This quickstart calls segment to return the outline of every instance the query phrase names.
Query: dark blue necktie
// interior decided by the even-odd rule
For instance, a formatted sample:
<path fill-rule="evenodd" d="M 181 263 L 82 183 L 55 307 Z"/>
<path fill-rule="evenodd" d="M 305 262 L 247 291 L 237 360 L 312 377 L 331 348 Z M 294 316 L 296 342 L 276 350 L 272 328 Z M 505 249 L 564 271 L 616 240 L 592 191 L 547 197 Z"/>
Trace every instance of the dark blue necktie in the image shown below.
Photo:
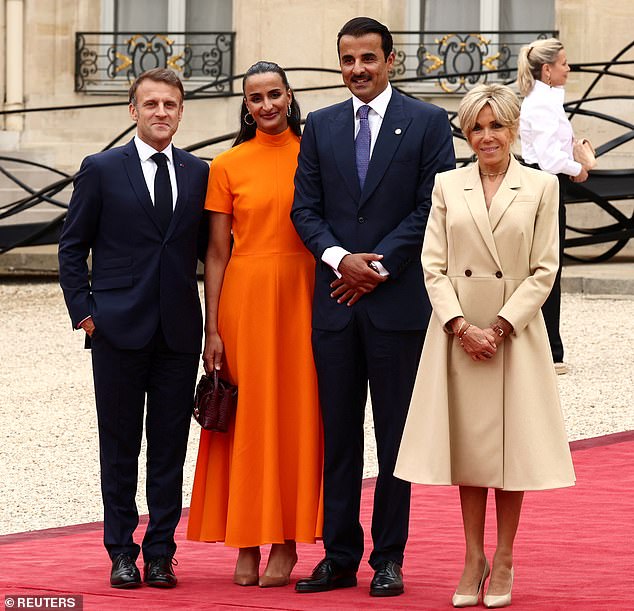
<path fill-rule="evenodd" d="M 157 169 L 154 182 L 154 202 L 155 212 L 160 226 L 164 235 L 167 231 L 173 214 L 173 207 L 171 183 L 167 163 L 167 158 L 165 154 L 161 153 L 154 153 L 151 157 L 157 165 Z"/>
<path fill-rule="evenodd" d="M 369 164 L 370 156 L 371 133 L 368 118 L 368 113 L 371 108 L 367 105 L 363 105 L 358 109 L 357 114 L 359 121 L 359 130 L 355 142 L 356 165 L 361 189 L 363 189 L 364 184 Z"/>

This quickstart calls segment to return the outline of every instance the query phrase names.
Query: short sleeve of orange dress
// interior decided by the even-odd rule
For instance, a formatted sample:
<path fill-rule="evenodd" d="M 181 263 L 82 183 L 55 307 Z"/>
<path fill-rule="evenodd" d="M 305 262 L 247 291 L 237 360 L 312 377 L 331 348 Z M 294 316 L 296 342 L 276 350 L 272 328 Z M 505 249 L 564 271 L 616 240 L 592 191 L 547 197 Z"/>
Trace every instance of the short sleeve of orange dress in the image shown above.
<path fill-rule="evenodd" d="M 210 167 L 207 192 L 205 204 L 205 209 L 214 212 L 219 212 L 228 214 L 232 214 L 233 210 L 233 196 L 230 189 L 230 184 L 226 166 L 222 154 L 213 160 Z"/>

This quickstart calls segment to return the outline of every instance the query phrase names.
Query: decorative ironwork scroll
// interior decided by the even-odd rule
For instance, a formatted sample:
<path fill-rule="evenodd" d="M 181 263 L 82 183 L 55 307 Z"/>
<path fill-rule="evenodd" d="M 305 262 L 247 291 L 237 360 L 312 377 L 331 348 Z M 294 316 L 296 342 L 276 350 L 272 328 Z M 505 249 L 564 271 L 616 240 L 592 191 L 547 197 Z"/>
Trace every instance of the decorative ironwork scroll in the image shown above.
<path fill-rule="evenodd" d="M 10 203 L 0 202 L 0 255 L 19 246 L 56 243 L 65 213 L 54 208 L 66 209 L 65 195 L 60 193 L 73 181 L 71 177 L 60 171 L 36 162 L 0 155 L 0 174 L 26 192 Z M 565 239 L 566 255 L 574 259 L 598 262 L 608 260 L 627 246 L 634 237 L 634 215 L 628 202 L 634 199 L 634 167 L 592 170 L 586 183 L 569 183 L 565 196 L 566 205 L 593 204 L 608 214 L 607 224 L 587 227 L 566 226 L 573 236 Z M 454 54 L 438 52 L 438 43 L 433 47 L 417 43 L 414 57 L 397 46 L 393 78 L 396 88 L 404 83 L 421 81 L 424 77 L 416 76 L 417 67 L 427 62 L 431 80 L 438 84 L 440 70 L 453 62 L 455 67 L 464 61 L 478 61 L 459 57 L 471 51 L 485 69 L 479 77 L 486 78 L 497 75 L 502 79 L 512 79 L 516 69 L 513 58 L 516 54 L 509 45 L 508 56 L 498 43 L 495 53 L 492 46 L 483 50 L 482 44 L 490 45 L 488 33 L 484 33 L 485 44 L 476 34 L 472 45 L 464 39 L 453 45 Z M 598 157 L 634 141 L 634 125 L 629 116 L 622 118 L 591 108 L 594 103 L 610 103 L 617 111 L 626 108 L 624 102 L 634 102 L 634 94 L 589 96 L 600 80 L 609 77 L 634 82 L 634 75 L 623 70 L 634 65 L 634 60 L 621 60 L 622 56 L 634 48 L 633 40 L 609 61 L 571 65 L 572 71 L 597 75 L 579 100 L 569 102 L 564 106 L 571 116 L 580 115 L 610 124 L 623 132 L 596 147 Z M 205 54 L 175 52 L 171 36 L 143 42 L 155 45 L 152 51 L 139 55 L 147 61 L 164 61 L 171 66 L 182 66 L 182 75 L 190 74 L 188 84 L 201 73 L 199 90 L 212 90 L 221 88 L 227 54 L 233 51 L 233 34 L 217 34 L 216 48 L 207 49 Z M 88 43 L 84 34 L 79 34 L 76 40 L 77 82 L 84 87 L 103 69 L 99 54 Z M 5 162 L 47 169 L 61 177 L 40 188 L 32 187 L 21 180 Z M 135 65 L 148 69 L 147 64 L 135 64 L 135 54 L 119 52 L 113 55 L 113 80 L 122 80 L 126 86 Z M 21 220 L 24 213 L 44 203 L 58 213 L 46 221 Z M 235 137 L 235 132 L 202 140 L 184 148 L 194 151 L 225 142 L 228 148 Z M 78 108 L 110 106 L 111 102 L 68 107 L 24 109 L 18 112 L 61 112 Z M 478 70 L 452 75 L 464 90 L 471 84 L 469 77 Z M 601 253 L 581 256 L 570 253 L 574 248 L 588 246 L 598 247 Z M 448 114 L 454 137 L 464 139 L 456 122 L 456 112 L 451 110 Z M 287 67 L 287 71 L 334 73 L 333 69 Z M 105 150 L 117 144 L 134 126 L 129 126 L 106 145 Z M 331 85 L 297 90 L 330 90 Z M 505 66 L 509 67 L 490 74 L 491 66 Z M 457 159 L 460 166 L 469 163 L 469 158 Z M 13 110 L 0 110 L 0 116 L 17 112 Z M 452 45 L 448 37 L 443 43 L 448 49 Z M 629 205 L 623 211 L 619 207 L 624 200 Z M 525 33 L 532 40 L 536 38 L 533 32 Z M 232 74 L 231 80 L 242 78 Z M 429 88 L 422 92 L 429 95 Z M 471 63 L 464 68 L 470 70 Z M 408 86 L 406 93 L 412 93 Z"/>
<path fill-rule="evenodd" d="M 508 32 L 499 31 L 482 33 L 462 32 L 447 33 L 441 32 L 394 32 L 395 60 L 392 72 L 392 78 L 408 81 L 431 81 L 444 93 L 463 93 L 479 83 L 486 82 L 492 78 L 503 81 L 510 78 L 516 68 L 516 59 L 520 47 L 536 39 L 554 36 L 556 32 L 519 31 Z"/>
<path fill-rule="evenodd" d="M 234 34 L 230 32 L 191 32 L 169 33 L 125 32 L 77 32 L 76 36 L 75 55 L 75 91 L 99 94 L 125 94 L 136 77 L 145 70 L 160 67 L 170 68 L 179 74 L 186 91 L 190 91 L 205 83 L 205 92 L 212 92 L 218 95 L 232 94 Z"/>

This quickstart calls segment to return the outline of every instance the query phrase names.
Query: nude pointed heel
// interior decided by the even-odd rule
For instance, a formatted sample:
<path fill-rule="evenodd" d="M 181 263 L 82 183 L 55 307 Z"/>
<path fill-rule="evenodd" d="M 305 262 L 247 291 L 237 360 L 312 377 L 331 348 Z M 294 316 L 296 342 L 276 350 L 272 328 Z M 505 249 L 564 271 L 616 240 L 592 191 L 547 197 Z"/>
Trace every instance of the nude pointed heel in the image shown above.
<path fill-rule="evenodd" d="M 235 572 L 234 571 L 233 581 L 236 585 L 245 586 L 253 586 L 258 585 L 259 575 L 259 565 L 261 557 L 259 548 L 241 548 L 239 554 Z M 238 569 L 239 565 L 242 565 L 249 556 L 252 556 L 251 560 L 256 568 L 254 572 L 246 572 Z M 243 559 L 239 557 L 243 555 Z"/>
<path fill-rule="evenodd" d="M 514 571 L 511 567 L 511 585 L 509 590 L 506 594 L 502 595 L 490 595 L 487 593 L 484 597 L 483 602 L 486 608 L 501 608 L 506 607 L 511 605 L 512 591 L 514 575 Z"/>
<path fill-rule="evenodd" d="M 458 594 L 457 591 L 453 594 L 452 603 L 454 607 L 459 608 L 474 606 L 478 605 L 483 589 L 486 580 L 490 572 L 490 568 L 487 560 L 485 558 L 485 567 L 475 595 L 470 595 Z"/>
<path fill-rule="evenodd" d="M 279 587 L 283 587 L 290 584 L 290 575 L 297 561 L 296 558 L 290 569 L 288 574 L 283 575 L 279 576 L 271 576 L 264 574 L 259 577 L 259 588 Z"/>
<path fill-rule="evenodd" d="M 283 556 L 285 556 L 287 561 L 285 569 L 282 574 L 275 575 L 271 575 L 267 573 L 269 569 L 268 563 L 265 571 L 259 578 L 259 587 L 263 588 L 278 587 L 283 587 L 290 584 L 290 575 L 297 562 L 298 558 L 295 548 L 295 542 L 286 542 L 285 544 L 277 549 L 277 553 L 280 553 L 280 548 L 283 548 Z"/>

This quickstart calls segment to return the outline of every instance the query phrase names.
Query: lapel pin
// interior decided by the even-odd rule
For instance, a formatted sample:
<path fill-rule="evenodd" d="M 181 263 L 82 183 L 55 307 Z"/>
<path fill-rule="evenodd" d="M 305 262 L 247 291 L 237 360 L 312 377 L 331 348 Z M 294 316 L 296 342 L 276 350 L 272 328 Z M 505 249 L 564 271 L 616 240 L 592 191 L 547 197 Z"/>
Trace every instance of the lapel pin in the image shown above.
<path fill-rule="evenodd" d="M 401 128 L 396 128 L 394 132 L 396 135 L 400 135 L 402 132 Z"/>

